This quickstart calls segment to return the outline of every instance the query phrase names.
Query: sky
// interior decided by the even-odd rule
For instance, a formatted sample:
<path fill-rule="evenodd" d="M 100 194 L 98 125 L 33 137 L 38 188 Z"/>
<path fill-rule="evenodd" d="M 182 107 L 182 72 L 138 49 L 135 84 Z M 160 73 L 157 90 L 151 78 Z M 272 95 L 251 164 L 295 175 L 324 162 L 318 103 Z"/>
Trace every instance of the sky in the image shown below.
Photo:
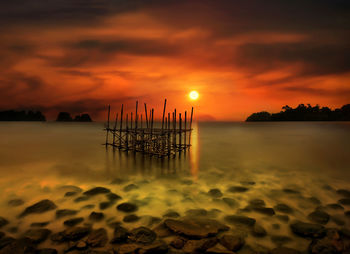
<path fill-rule="evenodd" d="M 103 120 L 106 116 L 106 106 L 110 103 L 113 114 L 120 109 L 122 102 L 128 111 L 134 110 L 136 99 L 141 106 L 146 101 L 149 107 L 155 107 L 155 117 L 160 117 L 164 99 L 168 99 L 167 112 L 176 108 L 179 113 L 194 107 L 196 120 L 241 121 L 253 112 L 262 111 L 279 112 L 284 105 L 295 106 L 301 103 L 335 108 L 350 103 L 350 2 L 346 0 L 296 0 L 290 1 L 278 0 L 197 0 L 44 0 L 31 1 L 25 0 L 0 1 L 0 110 L 15 109 L 39 109 L 50 119 L 55 119 L 59 111 L 67 111 L 73 114 L 89 113 L 94 120 Z M 199 100 L 191 101 L 188 95 L 191 90 L 199 91 Z"/>

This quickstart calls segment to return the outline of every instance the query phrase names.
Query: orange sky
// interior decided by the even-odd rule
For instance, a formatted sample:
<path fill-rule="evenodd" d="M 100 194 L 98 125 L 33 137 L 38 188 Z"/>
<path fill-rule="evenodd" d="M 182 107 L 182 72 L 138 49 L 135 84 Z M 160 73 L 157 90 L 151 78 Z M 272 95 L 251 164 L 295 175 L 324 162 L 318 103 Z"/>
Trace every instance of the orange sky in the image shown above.
<path fill-rule="evenodd" d="M 127 104 L 127 108 L 133 109 L 137 99 L 141 105 L 145 102 L 156 108 L 156 113 L 160 116 L 164 98 L 168 99 L 168 109 L 188 110 L 194 105 L 197 119 L 208 120 L 244 120 L 250 113 L 263 110 L 279 111 L 283 105 L 295 106 L 301 103 L 318 104 L 334 108 L 350 102 L 350 96 L 349 5 L 346 1 L 292 1 L 288 4 L 284 1 L 210 1 L 132 1 L 128 3 L 124 1 L 93 0 L 87 1 L 50 1 L 41 3 L 22 0 L 17 0 L 12 3 L 0 2 L 0 110 L 29 108 L 42 110 L 49 119 L 54 119 L 59 111 L 68 111 L 74 114 L 87 112 L 96 120 L 105 119 L 106 104 L 111 104 L 113 112 L 119 109 L 121 103 Z M 199 100 L 194 102 L 188 99 L 188 92 L 196 89 L 200 95 Z"/>

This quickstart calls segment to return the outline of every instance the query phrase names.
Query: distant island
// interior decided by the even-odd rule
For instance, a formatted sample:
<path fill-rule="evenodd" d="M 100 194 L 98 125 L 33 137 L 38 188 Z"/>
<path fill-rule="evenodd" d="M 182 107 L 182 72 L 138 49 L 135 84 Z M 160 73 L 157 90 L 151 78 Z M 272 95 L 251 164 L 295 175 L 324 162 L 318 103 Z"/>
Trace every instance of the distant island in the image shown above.
<path fill-rule="evenodd" d="M 66 112 L 60 112 L 57 117 L 56 121 L 59 122 L 92 122 L 92 120 L 89 114 L 84 114 L 76 115 L 74 119 L 71 117 L 70 113 Z"/>
<path fill-rule="evenodd" d="M 46 121 L 46 117 L 39 111 L 30 111 L 32 110 L 26 111 L 22 110 L 24 111 L 6 110 L 8 111 L 0 111 L 0 121 Z"/>
<path fill-rule="evenodd" d="M 271 113 L 264 111 L 251 114 L 246 120 L 246 122 L 267 121 L 350 121 L 350 104 L 346 104 L 339 109 L 332 110 L 328 107 L 324 107 L 320 108 L 319 105 L 314 106 L 314 107 L 309 104 L 308 103 L 306 107 L 304 104 L 299 104 L 297 108 L 292 108 L 287 105 L 283 107 L 281 112 L 277 113 Z"/>
<path fill-rule="evenodd" d="M 46 117 L 40 111 L 24 110 L 7 110 L 5 111 L 0 111 L 0 121 L 46 121 Z M 62 122 L 92 122 L 92 120 L 88 113 L 76 115 L 74 119 L 71 117 L 70 113 L 66 112 L 60 112 L 57 117 L 55 121 Z"/>

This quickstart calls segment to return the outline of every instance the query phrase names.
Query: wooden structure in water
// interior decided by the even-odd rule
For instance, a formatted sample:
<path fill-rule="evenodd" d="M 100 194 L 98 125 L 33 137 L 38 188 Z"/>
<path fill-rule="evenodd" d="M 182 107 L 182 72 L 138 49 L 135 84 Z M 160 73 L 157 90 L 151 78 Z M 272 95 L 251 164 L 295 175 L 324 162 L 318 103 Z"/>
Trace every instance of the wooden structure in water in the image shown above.
<path fill-rule="evenodd" d="M 124 116 L 124 105 L 122 104 L 120 115 L 116 114 L 114 125 L 111 128 L 110 115 L 110 106 L 108 106 L 108 118 L 106 126 L 104 130 L 106 131 L 106 147 L 111 146 L 120 150 L 138 152 L 152 156 L 164 157 L 174 155 L 177 153 L 188 150 L 191 145 L 191 138 L 193 114 L 193 106 L 188 120 L 187 110 L 185 111 L 183 116 L 180 112 L 177 120 L 177 115 L 176 108 L 172 113 L 168 112 L 166 116 L 166 104 L 167 100 L 165 98 L 161 124 L 154 121 L 154 111 L 153 107 L 148 113 L 146 102 L 144 105 L 144 116 L 138 112 L 138 101 L 136 101 L 136 107 L 135 114 L 131 113 Z"/>

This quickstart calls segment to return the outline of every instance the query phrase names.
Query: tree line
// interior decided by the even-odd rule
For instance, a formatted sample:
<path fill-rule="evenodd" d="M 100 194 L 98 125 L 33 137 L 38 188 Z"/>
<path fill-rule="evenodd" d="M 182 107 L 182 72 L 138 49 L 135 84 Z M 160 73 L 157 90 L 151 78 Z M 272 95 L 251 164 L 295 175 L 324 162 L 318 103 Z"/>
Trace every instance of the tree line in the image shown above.
<path fill-rule="evenodd" d="M 0 111 L 0 121 L 46 121 L 46 117 L 44 116 L 42 112 L 38 111 L 26 110 L 16 111 L 18 110 L 7 110 L 5 111 Z M 73 118 L 68 112 L 59 112 L 58 117 L 57 115 L 56 121 L 63 122 L 92 122 L 92 120 L 89 114 L 79 114 L 77 115 Z"/>

